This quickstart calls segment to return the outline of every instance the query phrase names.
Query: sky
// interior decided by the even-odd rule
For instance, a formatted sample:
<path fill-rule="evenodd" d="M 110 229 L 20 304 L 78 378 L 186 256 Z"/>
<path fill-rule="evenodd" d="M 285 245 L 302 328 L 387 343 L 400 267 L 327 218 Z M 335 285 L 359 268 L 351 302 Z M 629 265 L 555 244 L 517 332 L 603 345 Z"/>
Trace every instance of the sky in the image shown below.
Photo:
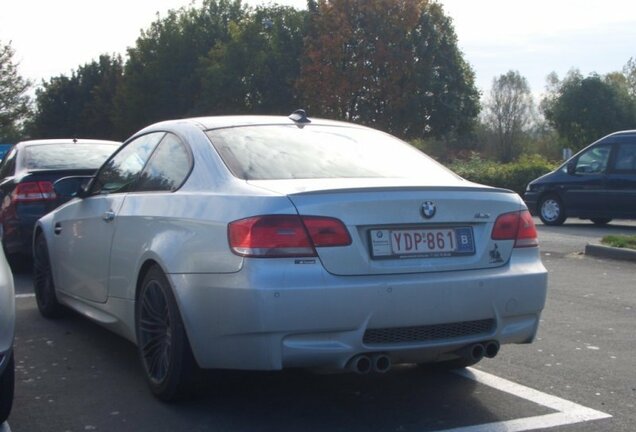
<path fill-rule="evenodd" d="M 592 73 L 604 74 L 621 70 L 631 57 L 636 57 L 636 2 L 631 0 L 536 0 L 521 2 L 517 0 L 440 0 L 448 16 L 452 17 L 460 48 L 476 74 L 476 84 L 482 92 L 487 93 L 494 78 L 511 70 L 515 70 L 528 79 L 532 91 L 538 98 L 545 88 L 546 76 L 554 71 L 562 78 L 570 69 L 577 68 L 585 75 Z M 54 76 L 69 75 L 79 66 L 98 58 L 100 54 L 125 53 L 127 47 L 133 46 L 142 29 L 146 29 L 158 16 L 165 17 L 168 10 L 190 5 L 193 0 L 112 0 L 106 1 L 84 0 L 3 0 L 0 4 L 0 42 L 5 43 L 11 42 L 21 75 L 37 84 Z M 305 8 L 306 0 L 279 0 L 275 3 Z M 244 3 L 255 6 L 270 1 L 248 0 Z"/>

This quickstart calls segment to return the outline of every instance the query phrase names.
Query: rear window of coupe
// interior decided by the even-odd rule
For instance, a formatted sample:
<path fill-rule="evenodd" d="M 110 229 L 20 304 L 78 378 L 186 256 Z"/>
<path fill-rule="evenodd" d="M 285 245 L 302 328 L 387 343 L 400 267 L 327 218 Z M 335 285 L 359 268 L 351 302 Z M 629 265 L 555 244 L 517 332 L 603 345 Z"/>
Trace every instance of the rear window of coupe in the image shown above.
<path fill-rule="evenodd" d="M 75 143 L 71 144 L 61 144 L 31 145 L 25 147 L 24 165 L 27 170 L 55 170 L 78 169 L 98 169 L 109 156 L 117 149 L 117 145 L 99 144 L 86 144 Z"/>
<path fill-rule="evenodd" d="M 208 136 L 226 165 L 236 177 L 246 180 L 272 180 L 340 178 L 457 178 L 455 174 L 410 145 L 387 134 L 369 129 L 361 129 L 336 126 L 308 125 L 301 128 L 294 125 L 264 125 L 223 128 L 207 131 Z"/>

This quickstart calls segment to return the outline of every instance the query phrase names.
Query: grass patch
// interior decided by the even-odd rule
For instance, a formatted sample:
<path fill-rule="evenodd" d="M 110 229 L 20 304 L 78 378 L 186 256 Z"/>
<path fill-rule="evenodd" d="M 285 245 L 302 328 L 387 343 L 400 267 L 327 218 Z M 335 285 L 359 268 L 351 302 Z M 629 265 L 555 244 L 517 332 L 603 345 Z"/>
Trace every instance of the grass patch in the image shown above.
<path fill-rule="evenodd" d="M 636 251 L 636 235 L 610 235 L 602 238 L 601 242 L 606 245 L 614 247 L 622 248 L 635 249 Z"/>

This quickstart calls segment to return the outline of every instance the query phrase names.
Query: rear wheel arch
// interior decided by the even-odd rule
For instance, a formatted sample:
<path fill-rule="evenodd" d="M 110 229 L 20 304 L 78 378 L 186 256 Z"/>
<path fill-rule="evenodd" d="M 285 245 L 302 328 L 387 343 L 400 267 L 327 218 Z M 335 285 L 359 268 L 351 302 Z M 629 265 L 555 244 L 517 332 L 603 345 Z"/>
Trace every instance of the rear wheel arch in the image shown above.
<path fill-rule="evenodd" d="M 188 394 L 198 369 L 198 365 L 193 355 L 187 332 L 184 325 L 180 308 L 173 287 L 162 266 L 154 260 L 150 259 L 143 263 L 139 272 L 135 296 L 135 336 L 138 354 L 148 383 L 153 393 L 160 399 L 167 401 L 183 398 Z"/>

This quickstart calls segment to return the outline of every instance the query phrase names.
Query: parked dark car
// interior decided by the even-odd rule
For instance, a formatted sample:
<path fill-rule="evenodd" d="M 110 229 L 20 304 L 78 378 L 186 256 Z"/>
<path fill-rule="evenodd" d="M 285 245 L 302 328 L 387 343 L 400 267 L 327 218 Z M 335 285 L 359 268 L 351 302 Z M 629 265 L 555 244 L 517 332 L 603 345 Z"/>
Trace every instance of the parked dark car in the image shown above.
<path fill-rule="evenodd" d="M 545 225 L 561 225 L 569 216 L 592 220 L 596 224 L 601 225 L 606 224 L 613 219 L 636 219 L 636 130 L 614 132 L 600 139 L 579 152 L 554 171 L 536 179 L 529 183 L 525 192 L 524 199 L 529 209 L 537 214 Z"/>
<path fill-rule="evenodd" d="M 54 182 L 63 177 L 77 175 L 92 175 L 111 154 L 119 147 L 121 143 L 112 141 L 77 139 L 58 139 L 50 140 L 25 141 L 15 144 L 0 164 L 0 228 L 2 232 L 2 244 L 8 258 L 18 259 L 23 256 L 32 254 L 32 232 L 35 223 L 39 218 L 69 199 L 56 196 L 52 186 Z"/>
<path fill-rule="evenodd" d="M 4 160 L 5 155 L 8 153 L 12 146 L 12 144 L 0 144 L 0 162 L 3 158 Z"/>

